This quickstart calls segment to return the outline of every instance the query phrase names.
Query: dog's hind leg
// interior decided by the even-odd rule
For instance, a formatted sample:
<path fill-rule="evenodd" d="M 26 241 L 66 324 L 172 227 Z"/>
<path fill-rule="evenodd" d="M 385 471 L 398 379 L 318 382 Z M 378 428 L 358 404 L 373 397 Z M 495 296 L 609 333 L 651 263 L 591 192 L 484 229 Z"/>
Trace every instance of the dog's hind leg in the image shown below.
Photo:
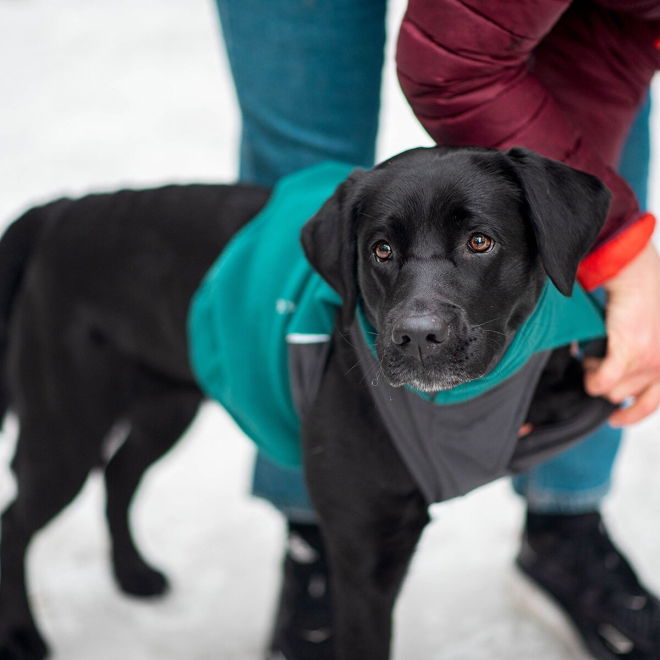
<path fill-rule="evenodd" d="M 98 456 L 95 450 L 85 451 L 92 444 L 81 442 L 71 445 L 60 442 L 58 438 L 82 432 L 75 424 L 60 425 L 42 418 L 35 423 L 31 418 L 22 420 L 16 451 L 12 464 L 17 484 L 17 496 L 1 517 L 2 542 L 0 548 L 0 660 L 38 660 L 47 656 L 47 648 L 36 626 L 30 609 L 25 582 L 25 563 L 28 546 L 34 535 L 72 501 L 83 485 Z M 59 447 L 58 452 L 51 449 L 55 445 Z M 72 446 L 77 449 L 66 451 Z"/>
<path fill-rule="evenodd" d="M 146 597 L 160 595 L 166 591 L 168 584 L 165 576 L 146 562 L 136 546 L 129 524 L 129 507 L 145 471 L 174 445 L 192 420 L 202 399 L 200 393 L 192 388 L 173 387 L 168 383 L 163 383 L 163 390 L 159 393 L 152 392 L 148 398 L 144 398 L 129 412 L 130 430 L 125 441 L 112 457 L 105 470 L 105 479 L 107 496 L 106 513 L 111 536 L 113 569 L 117 581 L 122 590 L 133 595 Z"/>
<path fill-rule="evenodd" d="M 0 660 L 33 660 L 44 657 L 47 650 L 31 614 L 25 584 L 25 555 L 33 535 L 72 501 L 83 485 L 90 471 L 100 463 L 102 442 L 120 416 L 130 392 L 127 383 L 131 373 L 112 346 L 90 330 L 90 326 L 81 321 L 79 311 L 56 286 L 57 282 L 49 269 L 42 270 L 35 266 L 16 306 L 12 320 L 7 365 L 7 378 L 13 407 L 19 419 L 20 430 L 12 466 L 16 478 L 17 496 L 1 518 L 2 542 L 0 546 Z"/>

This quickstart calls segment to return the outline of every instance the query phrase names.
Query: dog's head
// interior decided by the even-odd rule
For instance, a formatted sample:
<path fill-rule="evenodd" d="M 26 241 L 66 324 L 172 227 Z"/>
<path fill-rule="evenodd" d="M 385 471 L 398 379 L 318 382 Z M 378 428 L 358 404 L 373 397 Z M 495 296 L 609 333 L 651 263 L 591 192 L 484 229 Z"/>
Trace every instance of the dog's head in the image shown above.
<path fill-rule="evenodd" d="M 377 332 L 376 348 L 384 375 L 393 386 L 410 385 L 424 391 L 444 390 L 484 375 L 495 366 L 518 327 L 533 310 L 547 275 L 564 295 L 570 295 L 579 262 L 591 246 L 606 218 L 610 194 L 597 178 L 521 148 L 501 152 L 477 148 L 452 149 L 439 147 L 414 149 L 394 157 L 370 171 L 355 171 L 304 227 L 301 241 L 311 265 L 343 296 L 342 324 L 350 324 L 358 300 Z"/>

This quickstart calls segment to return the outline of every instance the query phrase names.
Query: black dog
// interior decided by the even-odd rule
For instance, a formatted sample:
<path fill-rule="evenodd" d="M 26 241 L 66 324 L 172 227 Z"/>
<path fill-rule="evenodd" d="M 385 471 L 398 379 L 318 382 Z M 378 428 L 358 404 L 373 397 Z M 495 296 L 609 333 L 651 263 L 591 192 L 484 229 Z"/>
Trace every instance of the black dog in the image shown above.
<path fill-rule="evenodd" d="M 579 264 L 605 219 L 609 193 L 595 178 L 517 148 L 506 153 L 477 149 L 433 149 L 407 151 L 370 171 L 353 173 L 303 229 L 302 243 L 312 265 L 342 296 L 343 304 L 318 394 L 301 423 L 305 471 L 329 551 L 336 618 L 336 655 L 340 660 L 388 658 L 392 607 L 417 540 L 428 519 L 425 502 L 377 414 L 351 346 L 343 334 L 359 300 L 376 331 L 382 374 L 392 385 L 410 384 L 424 391 L 442 390 L 481 376 L 495 365 L 517 328 L 534 307 L 547 273 L 562 293 L 569 293 Z M 142 560 L 128 529 L 127 509 L 144 471 L 173 445 L 194 416 L 202 397 L 187 360 L 186 321 L 189 302 L 203 275 L 234 233 L 253 217 L 267 200 L 269 192 L 255 187 L 193 185 L 91 196 L 78 200 L 62 200 L 31 210 L 11 226 L 0 243 L 3 369 L 6 373 L 2 401 L 19 415 L 20 435 L 13 464 L 19 493 L 2 517 L 0 605 L 0 659 L 25 660 L 44 657 L 47 649 L 32 618 L 24 584 L 24 556 L 31 537 L 74 498 L 92 468 L 102 465 L 103 441 L 120 420 L 131 428 L 122 446 L 104 467 L 115 576 L 124 591 L 142 596 L 162 593 L 166 578 Z"/>

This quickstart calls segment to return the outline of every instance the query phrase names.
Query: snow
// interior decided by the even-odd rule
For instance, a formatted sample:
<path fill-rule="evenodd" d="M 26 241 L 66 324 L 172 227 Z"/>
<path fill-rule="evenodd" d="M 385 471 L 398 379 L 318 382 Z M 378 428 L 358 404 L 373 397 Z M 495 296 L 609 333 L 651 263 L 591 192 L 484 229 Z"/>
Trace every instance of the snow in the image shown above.
<path fill-rule="evenodd" d="M 81 0 L 0 0 L 0 223 L 6 224 L 25 208 L 58 195 L 174 181 L 232 181 L 236 172 L 238 114 L 212 1 L 151 0 L 92 3 Z M 262 657 L 276 596 L 283 539 L 283 522 L 268 505 L 247 495 L 253 449 L 220 408 L 208 403 L 181 442 L 147 476 L 133 513 L 137 535 L 146 554 L 171 577 L 173 589 L 166 598 L 145 603 L 119 594 L 108 570 L 108 541 L 102 518 L 103 495 L 99 476 L 92 476 L 77 500 L 36 538 L 29 556 L 29 581 L 35 612 L 58 660 L 181 660 L 250 660 Z M 433 519 L 420 545 L 396 611 L 396 659 L 503 660 L 534 658 L 564 660 L 567 651 L 560 641 L 515 607 L 509 584 L 523 506 L 502 480 L 464 498 L 433 508 Z M 611 529 L 650 585 L 660 592 L 660 478 L 660 416 L 656 415 L 632 429 L 617 465 L 616 487 L 606 506 Z M 391 59 L 387 64 L 380 157 L 430 141 L 414 120 L 395 84 Z M 16 424 L 11 420 L 0 440 L 0 502 L 7 502 L 14 492 L 8 467 Z M 402 0 L 391 3 L 391 35 L 403 8 Z M 660 112 L 655 112 L 656 135 L 660 135 Z"/>

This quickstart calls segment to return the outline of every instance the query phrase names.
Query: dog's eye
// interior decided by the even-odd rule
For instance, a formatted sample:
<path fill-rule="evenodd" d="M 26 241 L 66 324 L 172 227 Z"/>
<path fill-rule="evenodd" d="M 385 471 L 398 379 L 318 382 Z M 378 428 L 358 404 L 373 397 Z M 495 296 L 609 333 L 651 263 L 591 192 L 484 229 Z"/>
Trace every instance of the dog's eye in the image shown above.
<path fill-rule="evenodd" d="M 480 233 L 476 233 L 471 236 L 468 241 L 468 246 L 471 251 L 479 253 L 483 253 L 488 251 L 493 247 L 494 241 L 489 237 L 484 234 Z"/>
<path fill-rule="evenodd" d="M 393 251 L 390 245 L 387 241 L 381 240 L 374 245 L 372 249 L 374 254 L 376 258 L 379 262 L 383 262 L 389 260 L 393 256 Z"/>

